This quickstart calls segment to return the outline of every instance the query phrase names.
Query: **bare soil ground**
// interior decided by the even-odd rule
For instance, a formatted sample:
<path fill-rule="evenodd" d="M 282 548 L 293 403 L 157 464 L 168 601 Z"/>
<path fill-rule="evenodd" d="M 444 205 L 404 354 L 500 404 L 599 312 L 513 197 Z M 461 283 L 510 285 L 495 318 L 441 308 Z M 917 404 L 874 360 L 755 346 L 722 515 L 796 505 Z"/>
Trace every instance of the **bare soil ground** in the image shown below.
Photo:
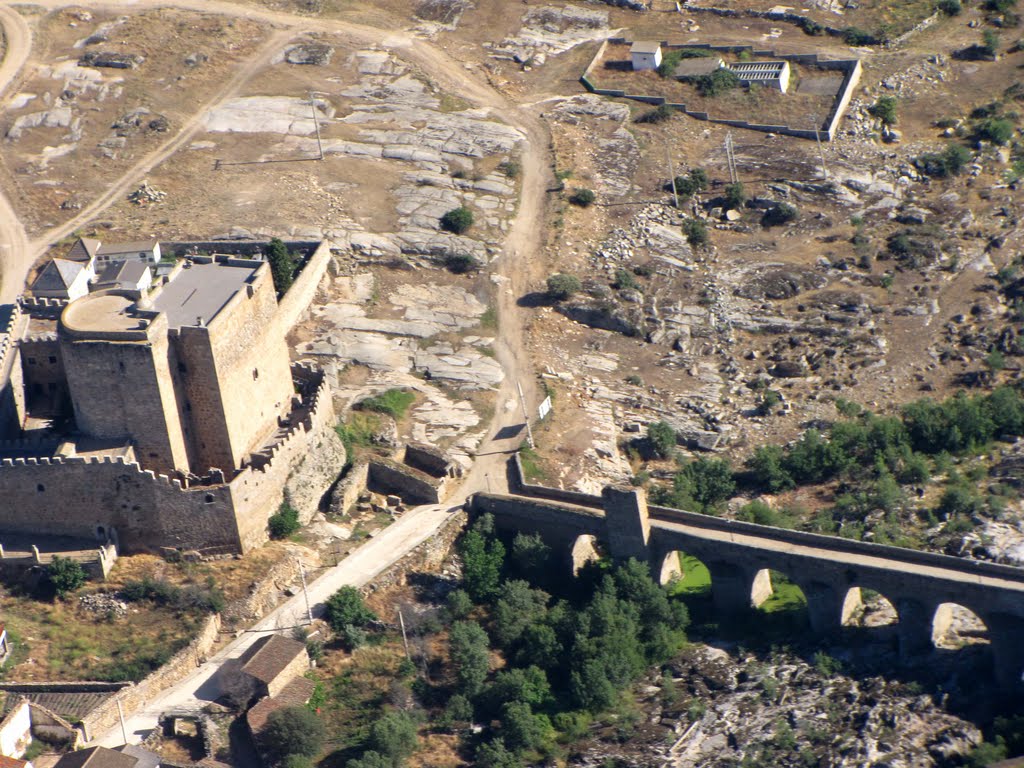
<path fill-rule="evenodd" d="M 7 188 L 29 232 L 34 234 L 68 219 L 101 192 L 140 157 L 155 148 L 190 115 L 192 110 L 219 87 L 235 68 L 252 56 L 265 33 L 260 25 L 244 20 L 165 9 L 149 11 L 123 17 L 87 14 L 71 9 L 48 14 L 38 25 L 34 63 L 23 83 L 22 105 L 6 111 L 0 129 L 9 136 L 0 153 L 9 183 Z M 105 69 L 77 66 L 76 62 L 87 51 L 108 51 L 141 55 L 146 59 L 137 69 Z M 10 132 L 18 119 L 46 111 L 50 116 L 42 126 L 24 128 L 17 139 Z M 107 41 L 74 47 L 97 32 Z M 168 39 L 188 39 L 188 48 L 165 45 Z M 185 58 L 194 55 L 195 64 L 190 67 Z"/>

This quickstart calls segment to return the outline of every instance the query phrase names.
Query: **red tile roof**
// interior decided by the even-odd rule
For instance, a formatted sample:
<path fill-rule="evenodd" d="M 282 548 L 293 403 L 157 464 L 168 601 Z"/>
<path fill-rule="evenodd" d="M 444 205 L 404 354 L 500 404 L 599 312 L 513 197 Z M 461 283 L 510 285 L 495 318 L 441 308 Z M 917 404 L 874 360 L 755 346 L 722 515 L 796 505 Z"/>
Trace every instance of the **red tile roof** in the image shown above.
<path fill-rule="evenodd" d="M 271 713 L 283 708 L 295 706 L 302 706 L 308 702 L 315 688 L 315 683 L 307 678 L 300 677 L 294 679 L 283 688 L 277 696 L 262 699 L 248 711 L 246 718 L 252 734 L 257 734 L 262 730 Z"/>
<path fill-rule="evenodd" d="M 275 680 L 282 671 L 300 655 L 304 655 L 306 651 L 305 644 L 295 640 L 279 635 L 271 635 L 256 642 L 243 656 L 243 662 L 242 671 L 247 674 L 264 683 L 268 684 Z"/>

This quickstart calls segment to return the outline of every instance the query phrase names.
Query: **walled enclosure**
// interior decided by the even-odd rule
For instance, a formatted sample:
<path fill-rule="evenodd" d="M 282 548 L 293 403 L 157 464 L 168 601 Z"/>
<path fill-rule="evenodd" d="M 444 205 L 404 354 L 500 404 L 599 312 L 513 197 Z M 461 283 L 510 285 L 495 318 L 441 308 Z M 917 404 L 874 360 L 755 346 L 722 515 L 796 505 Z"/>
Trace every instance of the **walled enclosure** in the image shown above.
<path fill-rule="evenodd" d="M 79 457 L 45 456 L 1 460 L 0 465 L 0 531 L 43 536 L 58 535 L 106 542 L 113 535 L 123 551 L 196 550 L 212 553 L 246 551 L 267 541 L 267 520 L 283 502 L 285 484 L 302 459 L 327 441 L 337 441 L 334 410 L 328 384 L 319 370 L 295 365 L 289 374 L 284 338 L 314 297 L 331 256 L 327 243 L 320 244 L 275 310 L 269 275 L 231 299 L 252 307 L 254 311 L 225 314 L 239 317 L 245 332 L 256 336 L 251 353 L 234 357 L 230 346 L 238 343 L 238 327 L 217 328 L 217 317 L 207 328 L 194 327 L 196 347 L 221 345 L 227 367 L 208 372 L 229 398 L 236 384 L 240 393 L 228 407 L 239 430 L 227 440 L 233 457 L 241 444 L 258 451 L 252 460 L 209 473 L 201 466 L 202 479 L 185 473 L 176 477 L 141 468 L 149 457 L 140 454 L 140 463 L 123 457 Z M 165 358 L 164 381 L 158 381 L 158 356 L 150 352 L 140 367 L 146 372 L 142 383 L 156 391 L 169 380 L 174 402 L 189 402 L 192 413 L 163 414 L 172 424 L 176 415 L 189 430 L 197 405 L 173 391 L 181 385 L 177 357 Z M 274 412 L 269 431 L 246 431 L 255 398 L 268 398 L 266 407 L 276 409 L 280 398 L 285 422 Z M 176 462 L 168 431 L 156 428 L 158 451 L 165 450 L 168 464 Z M 152 325 L 127 331 L 140 339 L 105 346 L 143 346 Z M 115 349 L 104 364 L 132 363 Z M 262 362 L 267 354 L 281 360 L 278 371 Z M 322 494 L 334 479 L 317 478 Z M 17 442 L 13 447 L 32 452 L 32 444 Z M 111 391 L 94 391 L 94 395 L 110 401 Z M 65 305 L 53 306 L 54 315 Z M 302 394 L 293 396 L 293 384 Z M 116 422 L 110 431 L 122 429 Z"/>
<path fill-rule="evenodd" d="M 976 613 L 988 627 L 997 678 L 1006 686 L 1021 686 L 1024 656 L 1024 571 L 1011 567 L 727 520 L 666 508 L 648 507 L 642 490 L 606 488 L 603 498 L 522 484 L 520 492 L 542 498 L 476 493 L 469 504 L 474 513 L 491 513 L 500 528 L 538 533 L 568 560 L 580 537 L 592 536 L 606 544 L 613 558 L 636 558 L 648 562 L 655 577 L 661 579 L 668 556 L 683 551 L 701 560 L 711 573 L 713 603 L 722 614 L 742 614 L 765 598 L 771 585 L 763 571 L 782 571 L 805 592 L 811 629 L 826 634 L 838 631 L 850 609 L 851 593 L 863 587 L 887 596 L 899 612 L 898 634 L 902 658 L 911 659 L 932 648 L 933 622 L 949 617 L 939 610 L 943 603 L 961 604 Z"/>
<path fill-rule="evenodd" d="M 589 92 L 600 95 L 630 99 L 654 105 L 666 104 L 693 118 L 734 127 L 797 137 L 830 141 L 834 138 L 839 125 L 862 74 L 861 60 L 833 60 L 821 59 L 815 54 L 779 54 L 770 50 L 759 50 L 751 46 L 714 46 L 706 44 L 670 44 L 662 41 L 661 46 L 667 49 L 690 48 L 733 53 L 747 52 L 756 57 L 769 57 L 791 62 L 813 65 L 823 69 L 833 69 L 843 73 L 842 84 L 824 125 L 815 130 L 793 128 L 783 125 L 763 124 L 740 120 L 731 120 L 712 118 L 709 113 L 689 110 L 685 104 L 669 102 L 665 97 L 629 94 L 622 90 L 602 89 L 595 86 L 590 78 L 594 67 L 602 58 L 608 44 L 630 44 L 626 38 L 610 38 L 604 41 L 579 80 Z"/>

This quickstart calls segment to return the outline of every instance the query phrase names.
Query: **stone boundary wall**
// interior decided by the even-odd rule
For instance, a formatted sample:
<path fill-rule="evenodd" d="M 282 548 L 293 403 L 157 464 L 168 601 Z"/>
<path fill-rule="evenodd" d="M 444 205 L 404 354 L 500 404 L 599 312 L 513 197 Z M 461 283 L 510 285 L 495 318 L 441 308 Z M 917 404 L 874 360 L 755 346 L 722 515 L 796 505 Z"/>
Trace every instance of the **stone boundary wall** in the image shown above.
<path fill-rule="evenodd" d="M 208 254 L 222 254 L 233 255 L 251 258 L 258 253 L 263 253 L 269 242 L 268 238 L 257 240 L 220 240 L 168 241 L 160 243 L 161 251 L 182 259 L 187 251 L 194 250 Z M 304 251 L 307 255 L 321 245 L 321 241 L 313 240 L 291 240 L 281 239 L 290 250 Z"/>
<path fill-rule="evenodd" d="M 425 473 L 396 461 L 381 457 L 369 458 L 367 487 L 379 493 L 386 493 L 400 496 L 406 504 L 434 504 L 439 503 L 443 490 L 443 482 Z"/>
<path fill-rule="evenodd" d="M 154 700 L 163 691 L 187 677 L 210 651 L 218 637 L 221 623 L 219 614 L 213 614 L 207 618 L 204 626 L 196 637 L 165 664 L 137 684 L 125 687 L 84 717 L 79 725 L 80 742 L 89 742 L 115 727 L 119 722 L 118 702 L 122 706 L 126 720 Z"/>
<path fill-rule="evenodd" d="M 338 483 L 333 493 L 331 503 L 331 513 L 335 515 L 346 516 L 357 502 L 359 497 L 366 489 L 368 478 L 369 466 L 367 461 L 359 461 L 351 466 L 348 472 Z"/>
<path fill-rule="evenodd" d="M 277 311 L 277 322 L 285 336 L 297 324 L 315 297 L 331 259 L 330 243 L 324 239 L 306 261 L 302 269 L 285 295 L 281 298 Z"/>
<path fill-rule="evenodd" d="M 910 564 L 929 566 L 970 574 L 1009 579 L 1018 583 L 1024 583 L 1024 569 L 1012 566 L 878 544 L 787 529 L 777 528 L 652 505 L 647 506 L 652 522 L 678 523 L 705 529 L 745 534 L 772 540 L 819 548 L 828 551 L 840 551 L 901 561 Z M 513 479 L 520 495 L 579 506 L 592 510 L 604 508 L 602 497 L 523 483 L 522 467 L 517 455 L 513 464 Z"/>
<path fill-rule="evenodd" d="M 711 117 L 709 113 L 691 110 L 685 104 L 670 102 L 665 97 L 633 94 L 620 90 L 598 88 L 591 79 L 594 66 L 601 59 L 608 44 L 631 44 L 627 38 L 610 38 L 604 41 L 580 78 L 581 82 L 588 91 L 595 94 L 638 101 L 656 106 L 667 105 L 695 119 L 752 130 L 804 138 L 830 141 L 834 139 L 836 131 L 861 77 L 862 67 L 859 59 L 839 60 L 822 59 L 816 54 L 779 54 L 771 50 L 757 49 L 750 45 L 714 46 L 708 44 L 674 45 L 667 42 L 660 43 L 665 48 L 693 48 L 730 53 L 748 52 L 753 56 L 762 56 L 811 65 L 824 69 L 840 70 L 844 75 L 839 94 L 833 102 L 824 129 L 802 129 L 781 125 L 760 124 L 741 120 L 731 120 Z"/>

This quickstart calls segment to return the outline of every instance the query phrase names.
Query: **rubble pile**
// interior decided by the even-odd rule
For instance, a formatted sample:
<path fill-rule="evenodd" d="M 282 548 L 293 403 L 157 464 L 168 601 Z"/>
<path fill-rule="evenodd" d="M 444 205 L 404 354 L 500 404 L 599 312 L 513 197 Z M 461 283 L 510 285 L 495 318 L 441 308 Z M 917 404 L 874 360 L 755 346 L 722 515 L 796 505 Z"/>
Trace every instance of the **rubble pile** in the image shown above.
<path fill-rule="evenodd" d="M 166 198 L 166 192 L 154 188 L 146 180 L 139 187 L 128 195 L 128 200 L 136 205 L 143 206 L 154 204 L 161 202 Z"/>

